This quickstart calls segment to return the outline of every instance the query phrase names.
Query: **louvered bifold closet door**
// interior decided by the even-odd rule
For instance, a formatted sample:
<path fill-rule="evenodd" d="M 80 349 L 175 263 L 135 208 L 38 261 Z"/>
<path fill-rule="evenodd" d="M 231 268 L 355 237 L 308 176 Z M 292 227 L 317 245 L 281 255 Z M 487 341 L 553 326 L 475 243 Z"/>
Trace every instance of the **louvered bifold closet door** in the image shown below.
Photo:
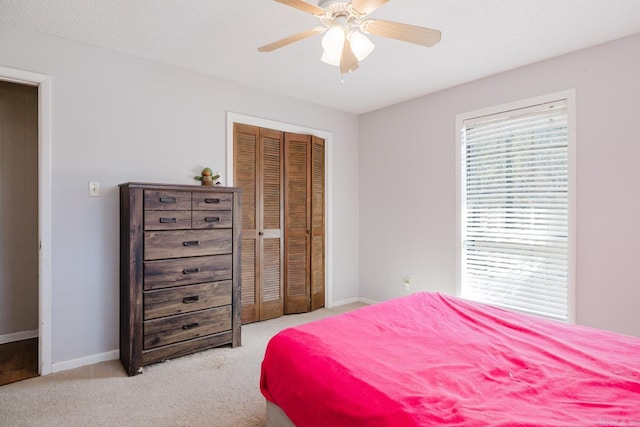
<path fill-rule="evenodd" d="M 266 129 L 235 123 L 234 128 L 234 185 L 242 188 L 242 252 L 241 256 L 242 304 L 242 322 L 247 323 L 281 316 L 283 311 L 282 272 L 282 215 L 281 211 L 282 195 L 282 133 Z"/>
<path fill-rule="evenodd" d="M 311 227 L 312 233 L 311 242 L 311 310 L 315 310 L 324 306 L 325 300 L 325 214 L 325 145 L 323 139 L 313 136 L 311 150 Z"/>
<path fill-rule="evenodd" d="M 262 279 L 260 288 L 260 321 L 282 316 L 284 303 L 283 290 L 283 244 L 282 221 L 282 160 L 283 138 L 282 132 L 266 129 L 260 129 L 260 171 L 259 216 L 262 220 L 262 226 L 259 233 L 260 251 L 260 274 Z"/>
<path fill-rule="evenodd" d="M 257 284 L 258 284 L 257 269 L 258 243 L 258 220 L 257 216 L 258 200 L 257 181 L 258 167 L 257 163 L 258 153 L 259 129 L 255 127 L 238 124 L 234 124 L 234 185 L 243 189 L 241 196 L 242 224 L 241 247 L 241 290 L 242 312 L 242 324 L 259 320 Z"/>
<path fill-rule="evenodd" d="M 285 196 L 285 314 L 308 312 L 310 308 L 310 232 L 311 213 L 309 199 L 311 184 L 311 172 L 309 167 L 311 155 L 311 136 L 289 133 L 285 133 L 285 167 L 284 172 Z"/>

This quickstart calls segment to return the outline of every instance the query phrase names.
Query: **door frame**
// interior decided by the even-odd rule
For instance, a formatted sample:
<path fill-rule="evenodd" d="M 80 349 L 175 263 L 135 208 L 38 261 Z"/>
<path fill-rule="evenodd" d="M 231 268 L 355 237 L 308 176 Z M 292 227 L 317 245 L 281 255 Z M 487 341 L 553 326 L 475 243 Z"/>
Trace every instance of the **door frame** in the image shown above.
<path fill-rule="evenodd" d="M 327 131 L 246 115 L 227 111 L 226 118 L 227 122 L 226 135 L 226 172 L 225 181 L 226 185 L 233 186 L 233 136 L 233 124 L 238 123 L 285 132 L 314 135 L 325 140 L 325 254 L 325 307 L 330 309 L 333 305 L 333 262 L 331 256 L 333 249 L 332 217 L 328 214 L 332 211 L 333 190 L 332 155 L 332 133 Z"/>
<path fill-rule="evenodd" d="M 52 248 L 52 188 L 51 184 L 52 144 L 52 87 L 51 76 L 28 71 L 0 66 L 0 80 L 38 87 L 38 198 L 39 268 L 39 317 L 38 322 L 39 362 L 38 366 L 40 375 L 50 374 L 52 370 L 51 351 L 52 344 L 51 340 L 52 334 L 51 322 L 52 316 L 52 267 L 51 262 Z"/>

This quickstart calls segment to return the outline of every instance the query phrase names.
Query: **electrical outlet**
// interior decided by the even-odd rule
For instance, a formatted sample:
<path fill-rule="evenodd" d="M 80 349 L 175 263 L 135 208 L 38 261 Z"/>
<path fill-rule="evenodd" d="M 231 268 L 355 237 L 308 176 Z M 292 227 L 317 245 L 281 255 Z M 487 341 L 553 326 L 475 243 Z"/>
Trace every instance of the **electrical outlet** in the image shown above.
<path fill-rule="evenodd" d="M 89 196 L 92 197 L 99 197 L 100 195 L 100 183 L 98 182 L 89 182 Z"/>
<path fill-rule="evenodd" d="M 411 277 L 409 276 L 405 276 L 404 279 L 404 289 L 408 291 L 411 289 Z"/>

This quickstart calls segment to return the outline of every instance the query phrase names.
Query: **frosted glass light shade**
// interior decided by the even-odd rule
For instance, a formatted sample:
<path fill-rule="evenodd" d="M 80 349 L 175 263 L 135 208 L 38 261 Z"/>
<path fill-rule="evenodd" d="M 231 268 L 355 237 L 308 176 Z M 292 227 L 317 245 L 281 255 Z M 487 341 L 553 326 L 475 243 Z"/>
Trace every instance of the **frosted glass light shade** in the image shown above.
<path fill-rule="evenodd" d="M 322 42 L 322 46 L 324 50 L 321 59 L 324 62 L 335 66 L 339 66 L 341 59 L 342 51 L 344 44 L 345 36 L 344 29 L 340 26 L 334 26 L 327 31 L 323 37 Z"/>
<path fill-rule="evenodd" d="M 325 49 L 320 60 L 330 65 L 337 66 L 339 66 L 341 61 L 342 52 L 337 50 L 333 51 L 330 51 Z"/>
<path fill-rule="evenodd" d="M 362 61 L 364 59 L 374 50 L 375 46 L 366 36 L 361 33 L 357 31 L 352 31 L 350 40 L 351 44 L 351 48 L 358 61 Z"/>

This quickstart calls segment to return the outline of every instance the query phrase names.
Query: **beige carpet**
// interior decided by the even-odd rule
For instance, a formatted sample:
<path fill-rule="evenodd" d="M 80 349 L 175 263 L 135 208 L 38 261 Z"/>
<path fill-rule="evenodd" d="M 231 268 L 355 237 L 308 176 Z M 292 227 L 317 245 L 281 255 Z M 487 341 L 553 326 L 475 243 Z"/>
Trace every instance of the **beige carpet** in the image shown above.
<path fill-rule="evenodd" d="M 311 313 L 285 316 L 271 320 L 242 326 L 242 346 L 234 349 L 223 347 L 145 367 L 143 374 L 133 377 L 127 377 L 119 361 L 110 361 L 19 382 L 0 387 L 0 426 L 244 426 L 263 426 L 265 419 L 265 402 L 259 390 L 260 366 L 268 340 L 280 330 L 354 309 L 364 305 L 357 303 L 330 309 L 321 309 Z"/>

